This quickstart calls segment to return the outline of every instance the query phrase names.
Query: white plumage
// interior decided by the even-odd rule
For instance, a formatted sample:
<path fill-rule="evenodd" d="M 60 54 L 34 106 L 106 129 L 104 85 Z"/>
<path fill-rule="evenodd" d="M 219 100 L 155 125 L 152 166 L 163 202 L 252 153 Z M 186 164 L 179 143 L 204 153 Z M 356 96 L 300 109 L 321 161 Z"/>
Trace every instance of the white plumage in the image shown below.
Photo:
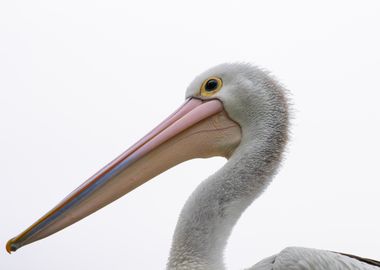
<path fill-rule="evenodd" d="M 351 258 L 345 255 L 328 251 L 307 248 L 295 247 L 287 247 L 278 254 L 270 257 L 261 261 L 249 269 L 254 270 L 305 270 L 313 269 L 314 270 L 364 270 L 362 269 L 371 270 L 379 270 L 379 266 L 372 265 L 368 263 L 360 261 L 357 259 Z"/>
<path fill-rule="evenodd" d="M 224 269 L 223 258 L 224 249 L 232 229 L 242 213 L 264 190 L 278 169 L 288 136 L 289 111 L 286 90 L 264 71 L 247 64 L 222 64 L 207 71 L 196 78 L 189 86 L 187 92 L 187 97 L 196 96 L 201 83 L 210 76 L 216 76 L 223 79 L 223 89 L 213 97 L 222 100 L 225 109 L 233 120 L 240 124 L 242 131 L 242 141 L 228 161 L 221 169 L 202 183 L 190 197 L 182 211 L 176 230 L 168 265 L 168 269 L 219 269 Z M 262 261 L 251 268 L 251 270 L 297 270 L 301 270 L 376 269 L 380 268 L 350 257 L 331 252 L 312 249 L 291 247 L 285 249 L 278 254 Z"/>

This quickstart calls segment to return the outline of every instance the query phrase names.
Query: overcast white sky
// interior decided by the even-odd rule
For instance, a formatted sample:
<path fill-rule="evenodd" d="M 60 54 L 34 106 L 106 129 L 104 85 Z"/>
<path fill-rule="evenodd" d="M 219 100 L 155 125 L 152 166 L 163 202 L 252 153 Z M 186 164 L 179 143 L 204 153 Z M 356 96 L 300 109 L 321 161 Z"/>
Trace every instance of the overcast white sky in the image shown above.
<path fill-rule="evenodd" d="M 380 1 L 167 1 L 12 1 L 0 2 L 0 243 L 2 248 L 8 239 L 19 233 L 52 207 L 74 188 L 137 140 L 182 103 L 186 86 L 197 74 L 216 64 L 235 61 L 251 62 L 271 70 L 292 93 L 294 112 L 291 143 L 282 169 L 268 190 L 245 213 L 234 230 L 226 252 L 226 261 L 229 269 L 242 269 L 288 246 L 305 246 L 345 252 L 379 259 L 380 241 L 380 174 L 379 170 L 380 136 L 380 34 Z M 219 168 L 225 161 L 220 158 L 190 161 L 172 169 L 95 214 L 55 235 L 21 249 L 11 255 L 0 249 L 0 269 L 164 269 L 176 220 L 184 201 L 201 180 Z"/>

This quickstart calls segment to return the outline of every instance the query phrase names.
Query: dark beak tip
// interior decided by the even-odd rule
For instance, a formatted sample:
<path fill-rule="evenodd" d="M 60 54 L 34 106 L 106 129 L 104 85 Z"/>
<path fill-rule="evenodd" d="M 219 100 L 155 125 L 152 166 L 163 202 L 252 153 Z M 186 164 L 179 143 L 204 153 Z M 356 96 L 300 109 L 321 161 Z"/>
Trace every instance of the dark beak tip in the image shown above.
<path fill-rule="evenodd" d="M 6 251 L 10 254 L 18 249 L 17 245 L 13 242 L 14 239 L 13 238 L 9 240 L 6 245 Z"/>

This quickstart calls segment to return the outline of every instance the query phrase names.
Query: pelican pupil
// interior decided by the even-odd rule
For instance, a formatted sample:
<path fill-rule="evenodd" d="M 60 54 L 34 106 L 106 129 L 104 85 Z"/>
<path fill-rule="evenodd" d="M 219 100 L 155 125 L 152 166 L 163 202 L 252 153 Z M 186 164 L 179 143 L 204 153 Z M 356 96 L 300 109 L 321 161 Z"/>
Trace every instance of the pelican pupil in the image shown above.
<path fill-rule="evenodd" d="M 215 79 L 211 79 L 207 81 L 205 85 L 205 90 L 209 92 L 214 91 L 216 88 L 217 90 L 218 85 L 218 81 Z"/>

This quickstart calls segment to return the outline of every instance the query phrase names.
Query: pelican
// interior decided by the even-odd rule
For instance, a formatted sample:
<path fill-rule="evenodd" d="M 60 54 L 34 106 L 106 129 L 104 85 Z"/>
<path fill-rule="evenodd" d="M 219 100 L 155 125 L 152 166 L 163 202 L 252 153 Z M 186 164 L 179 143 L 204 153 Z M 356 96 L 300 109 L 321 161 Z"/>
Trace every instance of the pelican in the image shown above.
<path fill-rule="evenodd" d="M 187 201 L 181 212 L 175 231 L 167 265 L 167 269 L 221 270 L 226 268 L 223 261 L 223 252 L 232 229 L 245 209 L 264 191 L 278 170 L 288 138 L 289 120 L 288 100 L 285 89 L 266 72 L 257 67 L 243 63 L 217 65 L 196 77 L 186 90 L 186 102 L 176 111 L 140 140 L 73 191 L 56 206 L 19 235 L 8 241 L 6 248 L 9 253 L 59 231 L 96 211 L 177 164 L 195 158 L 206 158 L 214 156 L 221 156 L 227 158 L 225 165 L 199 185 Z M 248 269 L 259 270 L 311 269 L 318 270 L 357 269 L 380 270 L 380 262 L 340 253 L 306 248 L 288 247 L 273 256 L 267 258 Z"/>

